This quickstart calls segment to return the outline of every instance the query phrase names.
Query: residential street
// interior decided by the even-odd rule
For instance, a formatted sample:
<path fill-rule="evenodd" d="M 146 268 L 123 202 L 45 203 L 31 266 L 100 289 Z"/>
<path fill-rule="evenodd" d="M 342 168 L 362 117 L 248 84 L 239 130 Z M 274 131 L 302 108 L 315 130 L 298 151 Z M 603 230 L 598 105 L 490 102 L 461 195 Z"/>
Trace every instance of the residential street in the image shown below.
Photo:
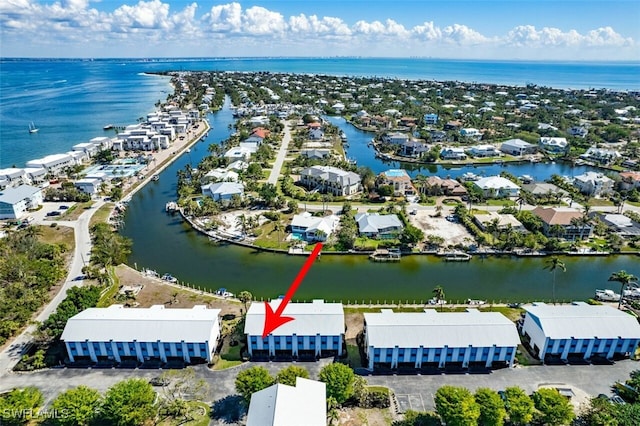
<path fill-rule="evenodd" d="M 291 132 L 289 124 L 287 121 L 283 121 L 284 125 L 284 135 L 281 144 L 272 169 L 267 182 L 271 184 L 276 185 L 278 180 L 283 163 L 286 156 L 289 144 L 291 140 Z"/>

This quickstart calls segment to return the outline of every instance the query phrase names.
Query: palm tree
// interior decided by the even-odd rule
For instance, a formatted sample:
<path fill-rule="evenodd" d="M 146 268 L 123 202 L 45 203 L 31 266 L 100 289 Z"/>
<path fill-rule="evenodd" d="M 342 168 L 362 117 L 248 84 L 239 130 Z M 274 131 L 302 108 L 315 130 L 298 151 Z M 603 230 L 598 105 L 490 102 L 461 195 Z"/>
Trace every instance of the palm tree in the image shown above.
<path fill-rule="evenodd" d="M 252 293 L 248 291 L 244 290 L 245 291 L 241 291 L 238 295 L 238 299 L 244 304 L 245 312 L 247 311 L 247 307 L 250 302 L 252 301 L 253 297 Z"/>
<path fill-rule="evenodd" d="M 620 297 L 618 307 L 619 310 L 620 308 L 623 297 L 623 292 L 626 286 L 630 283 L 638 279 L 633 275 L 628 273 L 624 270 L 619 271 L 611 274 L 611 275 L 607 281 L 620 282 L 621 284 Z"/>
<path fill-rule="evenodd" d="M 556 274 L 556 269 L 559 269 L 566 273 L 566 265 L 556 256 L 552 256 L 554 257 L 549 258 L 545 263 L 544 269 L 546 269 L 553 273 L 552 297 L 553 303 L 556 304 L 555 296 Z"/>
<path fill-rule="evenodd" d="M 279 248 L 282 240 L 281 233 L 283 229 L 283 225 L 279 221 L 275 223 L 274 226 L 273 230 L 277 232 L 278 238 L 278 246 Z"/>
<path fill-rule="evenodd" d="M 440 305 L 440 309 L 442 312 L 443 308 L 443 304 L 445 296 L 445 292 L 442 286 L 439 285 L 434 288 L 432 292 L 434 295 L 434 299 L 436 299 L 436 302 Z"/>

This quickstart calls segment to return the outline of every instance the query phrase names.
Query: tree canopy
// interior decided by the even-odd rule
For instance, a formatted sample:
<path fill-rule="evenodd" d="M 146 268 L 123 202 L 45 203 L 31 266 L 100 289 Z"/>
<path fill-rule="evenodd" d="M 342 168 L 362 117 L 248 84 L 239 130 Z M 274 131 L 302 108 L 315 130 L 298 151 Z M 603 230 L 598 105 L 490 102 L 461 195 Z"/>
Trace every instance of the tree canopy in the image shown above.
<path fill-rule="evenodd" d="M 473 426 L 477 425 L 481 412 L 478 404 L 469 390 L 465 388 L 446 385 L 438 389 L 435 395 L 436 410 L 443 422 L 450 426 Z"/>
<path fill-rule="evenodd" d="M 480 416 L 478 420 L 480 424 L 487 426 L 503 426 L 506 416 L 506 411 L 504 403 L 497 392 L 488 388 L 480 388 L 476 390 L 474 397 L 480 408 Z"/>
<path fill-rule="evenodd" d="M 309 373 L 304 367 L 300 367 L 295 365 L 292 365 L 280 371 L 276 376 L 275 382 L 291 386 L 295 386 L 297 377 L 305 378 L 309 378 Z"/>
<path fill-rule="evenodd" d="M 89 388 L 85 386 L 79 386 L 79 387 L 68 390 L 58 395 L 52 403 L 51 409 L 65 415 L 54 417 L 51 421 L 54 425 L 69 426 L 84 426 L 90 424 L 96 416 L 97 411 L 101 404 L 101 395 L 97 390 Z"/>
<path fill-rule="evenodd" d="M 556 389 L 548 388 L 542 388 L 533 393 L 532 397 L 535 407 L 538 411 L 538 420 L 544 424 L 551 425 L 563 425 L 570 424 L 573 420 L 575 416 L 571 405 L 568 399 L 561 395 Z"/>
<path fill-rule="evenodd" d="M 138 426 L 155 417 L 156 413 L 156 408 L 154 405 L 156 394 L 150 384 L 146 381 L 142 379 L 130 379 L 114 384 L 106 393 L 104 400 L 100 410 L 100 418 L 109 424 L 121 426 Z"/>
<path fill-rule="evenodd" d="M 516 386 L 517 387 L 509 387 L 505 389 L 506 408 L 509 420 L 512 424 L 519 425 L 529 424 L 533 418 L 534 408 L 534 404 L 530 397 L 521 388 Z"/>
<path fill-rule="evenodd" d="M 238 374 L 235 381 L 235 386 L 236 390 L 243 398 L 246 403 L 250 403 L 251 395 L 254 393 L 270 386 L 274 383 L 274 379 L 266 368 L 259 366 L 246 369 Z"/>
<path fill-rule="evenodd" d="M 343 404 L 353 395 L 355 375 L 354 371 L 349 367 L 340 363 L 333 363 L 324 367 L 320 372 L 319 376 L 320 380 L 326 384 L 327 392 L 327 397 L 334 397 L 338 404 Z"/>

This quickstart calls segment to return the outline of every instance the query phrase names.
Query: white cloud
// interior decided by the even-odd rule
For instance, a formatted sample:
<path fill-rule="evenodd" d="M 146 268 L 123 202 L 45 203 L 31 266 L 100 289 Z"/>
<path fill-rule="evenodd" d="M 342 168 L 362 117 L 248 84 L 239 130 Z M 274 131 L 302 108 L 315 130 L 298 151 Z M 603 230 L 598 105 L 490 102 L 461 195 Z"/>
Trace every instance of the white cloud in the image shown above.
<path fill-rule="evenodd" d="M 224 32 L 228 31 L 233 32 L 240 32 L 242 25 L 242 21 L 241 17 L 242 13 L 242 6 L 238 3 L 229 3 L 231 4 L 220 5 L 212 7 L 210 13 L 206 15 L 203 19 L 209 23 L 211 30 L 218 32 Z"/>
<path fill-rule="evenodd" d="M 200 50 L 212 36 L 225 41 L 216 45 L 214 54 L 227 55 L 240 54 L 279 55 L 295 51 L 303 55 L 310 51 L 341 55 L 350 54 L 392 55 L 397 56 L 421 54 L 449 56 L 453 54 L 494 57 L 540 57 L 543 53 L 548 57 L 593 59 L 624 58 L 639 59 L 638 41 L 617 33 L 610 25 L 581 32 L 569 28 L 537 27 L 530 25 L 516 26 L 505 34 L 488 36 L 462 22 L 440 27 L 432 20 L 409 28 L 394 19 L 348 22 L 339 17 L 300 14 L 288 16 L 261 6 L 244 7 L 238 2 L 214 5 L 200 14 L 195 1 L 177 9 L 170 6 L 170 0 L 103 0 L 99 11 L 94 6 L 99 0 L 34 0 L 0 0 L 0 35 L 3 40 L 3 54 L 18 56 L 29 45 L 58 45 L 63 53 L 66 45 L 76 51 L 86 51 L 88 57 L 102 53 L 97 44 L 134 49 L 130 55 L 146 56 L 149 49 L 156 46 L 168 47 L 187 56 L 199 56 L 213 52 Z M 51 53 L 45 49 L 41 49 L 43 56 Z M 602 51 L 610 56 L 602 58 Z M 171 4 L 184 4 L 175 0 Z M 188 44 L 192 50 L 183 49 Z"/>
<path fill-rule="evenodd" d="M 502 44 L 520 47 L 576 47 L 631 46 L 635 42 L 630 38 L 624 38 L 610 27 L 599 28 L 582 35 L 573 29 L 565 32 L 557 28 L 547 27 L 537 30 L 533 25 L 526 25 L 513 28 L 502 40 Z"/>

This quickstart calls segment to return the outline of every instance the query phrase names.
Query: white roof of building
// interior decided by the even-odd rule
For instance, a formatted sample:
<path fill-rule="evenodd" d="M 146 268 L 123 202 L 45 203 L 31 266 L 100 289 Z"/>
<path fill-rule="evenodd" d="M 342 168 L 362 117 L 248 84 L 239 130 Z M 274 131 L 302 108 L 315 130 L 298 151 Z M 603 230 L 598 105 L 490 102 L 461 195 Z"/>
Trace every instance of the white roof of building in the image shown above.
<path fill-rule="evenodd" d="M 241 194 L 244 192 L 244 186 L 242 183 L 232 182 L 220 182 L 201 187 L 204 189 L 208 186 L 212 194 L 218 194 L 222 196 L 226 195 Z"/>
<path fill-rule="evenodd" d="M 523 140 L 519 139 L 509 139 L 509 140 L 502 142 L 503 147 L 505 145 L 520 148 L 525 148 L 532 147 L 533 145 Z"/>
<path fill-rule="evenodd" d="M 467 347 L 471 345 L 475 347 L 489 347 L 494 345 L 505 347 L 517 346 L 520 342 L 515 324 L 499 312 L 481 312 L 474 309 L 469 309 L 465 312 L 438 313 L 435 309 L 427 309 L 422 313 L 395 313 L 389 309 L 385 309 L 380 313 L 368 313 L 364 314 L 369 345 L 380 348 L 392 348 L 396 346 L 401 348 L 434 347 Z"/>
<path fill-rule="evenodd" d="M 247 426 L 326 426 L 326 387 L 325 383 L 298 377 L 295 387 L 281 384 L 276 384 L 253 394 L 251 400 L 247 418 Z"/>
<path fill-rule="evenodd" d="M 613 182 L 613 180 L 601 173 L 589 171 L 582 174 L 574 177 L 576 181 L 585 183 L 590 182 Z"/>
<path fill-rule="evenodd" d="M 34 187 L 29 185 L 21 185 L 14 188 L 6 188 L 0 192 L 0 203 L 6 203 L 12 205 L 14 205 L 19 202 L 32 196 L 37 193 L 42 191 L 41 188 Z"/>
<path fill-rule="evenodd" d="M 24 169 L 16 168 L 6 168 L 4 169 L 0 169 L 0 177 L 16 178 L 17 177 L 23 176 L 25 173 Z"/>
<path fill-rule="evenodd" d="M 511 189 L 519 189 L 519 186 L 507 179 L 500 176 L 488 176 L 480 179 L 474 182 L 476 186 L 482 189 L 502 189 L 506 188 Z"/>
<path fill-rule="evenodd" d="M 195 306 L 190 309 L 166 309 L 161 305 L 157 305 L 150 308 L 125 308 L 121 305 L 113 305 L 107 308 L 88 308 L 69 319 L 64 329 L 61 339 L 65 341 L 111 341 L 130 342 L 136 340 L 142 342 L 156 341 L 169 342 L 204 342 L 210 339 L 214 327 L 218 327 L 218 317 L 221 309 L 208 309 L 203 305 Z"/>
<path fill-rule="evenodd" d="M 31 160 L 27 162 L 27 166 L 29 167 L 42 165 L 43 167 L 49 166 L 63 162 L 69 161 L 72 159 L 70 155 L 66 154 L 52 154 L 54 155 L 49 155 L 42 158 L 38 159 Z"/>
<path fill-rule="evenodd" d="M 328 236 L 333 232 L 339 222 L 339 218 L 334 215 L 323 217 L 317 217 L 308 212 L 303 212 L 303 213 L 294 215 L 290 226 L 295 227 L 305 228 L 307 232 L 318 230 L 322 230 Z"/>
<path fill-rule="evenodd" d="M 355 215 L 355 219 L 358 224 L 360 234 L 361 233 L 366 233 L 377 232 L 381 229 L 392 228 L 398 227 L 403 229 L 403 225 L 398 216 L 394 214 L 382 215 L 375 213 L 360 213 Z"/>
<path fill-rule="evenodd" d="M 301 171 L 301 175 L 315 176 L 330 182 L 336 182 L 343 186 L 358 184 L 361 180 L 360 176 L 354 172 L 350 172 L 331 166 L 312 166 Z"/>
<path fill-rule="evenodd" d="M 283 325 L 270 334 L 277 336 L 284 335 L 313 336 L 317 334 L 333 336 L 344 334 L 344 312 L 342 303 L 326 303 L 322 300 L 315 300 L 310 303 L 289 303 L 283 311 L 283 315 L 292 317 L 295 319 Z M 245 334 L 262 336 L 264 327 L 265 307 L 264 302 L 253 302 L 249 308 L 246 316 L 245 329 Z M 275 312 L 282 300 L 273 300 L 269 304 Z"/>
<path fill-rule="evenodd" d="M 624 312 L 606 305 L 589 305 L 583 302 L 575 302 L 570 305 L 549 305 L 542 303 L 535 303 L 531 306 L 523 307 L 539 326 L 547 337 L 554 339 L 564 339 L 573 338 L 577 339 L 586 338 L 640 338 L 640 325 L 636 318 Z"/>

